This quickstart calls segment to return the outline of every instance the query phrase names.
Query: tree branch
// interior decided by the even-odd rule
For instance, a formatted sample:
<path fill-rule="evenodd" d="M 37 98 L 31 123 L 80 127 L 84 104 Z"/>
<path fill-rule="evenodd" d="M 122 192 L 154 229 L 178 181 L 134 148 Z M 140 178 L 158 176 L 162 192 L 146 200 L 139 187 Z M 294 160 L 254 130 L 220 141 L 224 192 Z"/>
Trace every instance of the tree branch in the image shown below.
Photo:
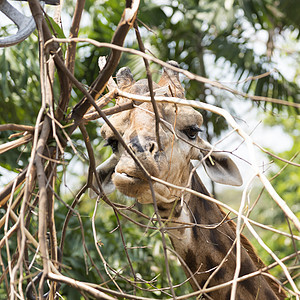
<path fill-rule="evenodd" d="M 93 99 L 96 99 L 104 90 L 109 79 L 115 70 L 119 62 L 122 52 L 118 49 L 112 49 L 105 66 L 91 86 L 89 92 Z M 137 13 L 139 4 L 139 0 L 132 0 L 130 1 L 126 1 L 126 7 L 124 11 L 121 19 L 115 32 L 111 43 L 117 46 L 123 45 L 126 36 L 129 30 L 133 26 Z M 89 107 L 90 103 L 86 97 L 85 97 L 74 107 L 72 113 L 72 117 L 75 122 L 73 126 L 76 128 Z M 73 38 L 72 41 L 76 41 Z"/>
<path fill-rule="evenodd" d="M 213 81 L 207 78 L 194 74 L 186 70 L 181 69 L 173 66 L 161 60 L 137 50 L 123 47 L 107 43 L 98 42 L 92 39 L 86 38 L 66 39 L 52 38 L 47 44 L 53 41 L 61 43 L 69 43 L 74 41 L 77 42 L 84 42 L 92 44 L 98 47 L 105 47 L 121 51 L 127 53 L 140 56 L 156 63 L 162 66 L 162 67 L 166 67 L 176 72 L 180 73 L 184 75 L 191 80 L 195 80 L 209 85 L 219 89 L 227 91 L 235 95 L 237 95 L 254 100 L 252 101 L 268 102 L 294 107 L 300 109 L 300 104 L 279 99 L 267 97 L 251 95 L 231 88 L 220 83 L 216 81 Z"/>

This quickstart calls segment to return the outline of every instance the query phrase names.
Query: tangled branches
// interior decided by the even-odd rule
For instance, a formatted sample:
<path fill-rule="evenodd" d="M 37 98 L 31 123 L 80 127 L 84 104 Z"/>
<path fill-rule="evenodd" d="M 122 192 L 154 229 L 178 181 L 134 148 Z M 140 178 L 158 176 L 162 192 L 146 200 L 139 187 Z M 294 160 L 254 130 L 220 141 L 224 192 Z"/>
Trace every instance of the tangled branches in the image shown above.
<path fill-rule="evenodd" d="M 275 190 L 259 166 L 254 149 L 256 145 L 252 138 L 243 130 L 226 110 L 207 104 L 175 97 L 156 96 L 150 83 L 150 96 L 129 93 L 116 87 L 111 87 L 109 92 L 103 95 L 119 62 L 122 51 L 144 57 L 149 82 L 151 82 L 148 60 L 186 75 L 189 79 L 198 81 L 222 90 L 258 101 L 268 101 L 299 108 L 298 104 L 270 98 L 247 95 L 210 80 L 169 65 L 141 51 L 122 47 L 128 31 L 135 23 L 139 1 L 129 1 L 110 44 L 77 38 L 83 6 L 78 0 L 71 29 L 72 39 L 58 39 L 53 37 L 37 1 L 30 1 L 31 9 L 35 18 L 39 35 L 40 54 L 41 106 L 34 126 L 18 124 L 0 125 L 0 131 L 9 130 L 18 131 L 17 138 L 0 146 L 0 153 L 5 155 L 11 150 L 24 145 L 30 145 L 31 151 L 29 163 L 0 193 L 0 206 L 3 213 L 0 222 L 3 231 L 0 242 L 0 261 L 2 272 L 0 283 L 5 289 L 7 297 L 24 299 L 55 298 L 59 293 L 60 288 L 70 287 L 85 298 L 92 297 L 99 299 L 151 299 L 152 295 L 162 298 L 190 299 L 231 285 L 234 292 L 238 283 L 261 274 L 270 277 L 289 294 L 299 299 L 299 291 L 295 282 L 294 269 L 287 267 L 289 262 L 300 255 L 296 245 L 300 239 L 300 222 L 292 210 Z M 189 221 L 174 222 L 178 228 L 195 228 L 215 229 L 225 222 L 229 222 L 228 216 L 235 215 L 237 223 L 236 230 L 236 270 L 233 279 L 218 285 L 208 284 L 220 266 L 216 266 L 211 270 L 196 270 L 210 273 L 210 277 L 198 290 L 191 292 L 188 281 L 192 281 L 195 274 L 190 270 L 188 280 L 176 277 L 174 269 L 178 269 L 177 262 L 185 263 L 181 256 L 172 248 L 164 232 L 172 229 L 166 218 L 159 216 L 156 206 L 152 216 L 143 212 L 138 204 L 119 203 L 113 196 L 108 198 L 102 190 L 101 195 L 95 202 L 89 199 L 86 191 L 95 188 L 93 178 L 96 178 L 100 191 L 102 187 L 96 171 L 96 159 L 86 124 L 100 118 L 108 124 L 120 142 L 140 167 L 144 168 L 110 121 L 107 116 L 131 109 L 143 102 L 153 103 L 156 129 L 163 120 L 159 116 L 155 104 L 166 103 L 206 110 L 223 117 L 232 128 L 232 133 L 238 134 L 247 147 L 247 159 L 251 176 L 244 188 L 238 210 L 210 196 L 201 194 L 191 188 L 172 184 L 150 174 L 144 170 L 150 185 L 157 183 L 185 193 L 193 194 L 224 208 L 228 213 L 219 224 L 199 224 Z M 79 127 L 88 163 L 88 174 L 86 182 L 77 193 L 71 191 L 72 203 L 66 201 L 58 187 L 62 181 L 58 170 L 63 165 L 65 175 L 72 166 L 63 161 L 66 148 L 71 146 L 75 155 L 81 156 L 72 141 L 72 136 Z M 253 178 L 258 178 L 270 196 L 284 213 L 291 228 L 289 232 L 258 222 L 249 217 L 257 202 L 249 209 L 247 205 Z M 88 90 L 74 76 L 76 46 L 78 42 L 92 43 L 98 47 L 107 47 L 113 50 L 98 77 Z M 269 254 L 273 262 L 254 272 L 239 277 L 241 262 L 239 252 L 242 246 L 241 233 L 245 226 L 259 245 Z M 295 248 L 292 254 L 282 257 L 273 251 L 260 236 L 256 226 L 293 242 Z M 66 119 L 72 87 L 79 89 L 84 97 L 72 110 L 72 116 Z M 104 244 L 101 237 L 109 227 L 120 234 L 116 245 L 108 238 Z M 84 261 L 87 275 L 91 273 L 90 281 L 84 280 L 85 276 L 74 277 L 73 272 L 77 264 L 82 267 Z M 55 69 L 59 77 L 60 93 L 59 102 L 55 104 L 53 92 Z M 131 258 L 138 260 L 139 255 L 148 260 L 149 274 L 141 273 L 143 266 Z M 267 271 L 279 267 L 284 280 L 276 278 Z M 62 56 L 61 43 L 68 43 L 67 60 Z M 126 254 L 120 265 L 115 258 L 115 252 Z M 119 105 L 104 108 L 115 99 L 122 99 Z M 87 203 L 83 198 L 88 198 L 88 210 L 83 208 L 81 202 Z M 299 166 L 296 162 L 282 160 L 288 165 Z M 84 250 L 74 249 L 79 242 Z M 91 202 L 95 208 L 87 221 L 92 207 Z M 162 249 L 162 253 L 153 254 L 158 249 Z M 77 262 L 71 262 L 73 253 Z M 45 282 L 50 285 L 45 292 Z M 155 131 L 159 142 L 159 130 Z M 236 298 L 233 291 L 230 299 Z M 176 137 L 175 129 L 170 127 Z M 125 219 L 129 227 L 124 226 Z M 90 240 L 94 243 L 92 250 Z"/>

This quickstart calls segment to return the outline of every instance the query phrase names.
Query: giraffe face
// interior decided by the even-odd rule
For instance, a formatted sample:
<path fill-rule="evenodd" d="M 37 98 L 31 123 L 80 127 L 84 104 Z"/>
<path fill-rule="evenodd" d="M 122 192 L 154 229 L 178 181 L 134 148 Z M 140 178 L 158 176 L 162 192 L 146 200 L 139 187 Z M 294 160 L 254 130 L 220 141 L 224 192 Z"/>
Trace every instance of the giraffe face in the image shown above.
<path fill-rule="evenodd" d="M 131 150 L 150 175 L 171 183 L 177 185 L 186 185 L 188 181 L 190 160 L 193 159 L 198 159 L 201 154 L 200 150 L 194 146 L 201 145 L 201 140 L 198 134 L 202 124 L 202 115 L 198 112 L 190 107 L 178 106 L 171 104 L 158 104 L 161 121 L 159 127 L 159 136 L 161 147 L 160 150 L 156 139 L 155 118 L 151 103 L 144 103 L 130 111 L 123 112 L 110 118 L 111 122 L 121 135 L 127 145 Z M 114 155 L 118 158 L 112 177 L 112 181 L 116 188 L 127 196 L 136 197 L 141 203 L 148 203 L 152 202 L 151 192 L 149 188 L 149 184 L 144 173 L 125 149 L 116 139 L 111 129 L 106 124 L 102 127 L 101 134 L 112 147 L 114 151 Z M 172 202 L 179 196 L 180 191 L 171 189 L 160 183 L 154 183 L 154 188 L 157 200 L 165 202 Z"/>
<path fill-rule="evenodd" d="M 153 198 L 149 183 L 149 175 L 177 186 L 187 186 L 189 182 L 189 176 L 191 165 L 190 160 L 200 160 L 211 179 L 220 183 L 234 185 L 242 185 L 242 179 L 236 166 L 229 157 L 220 152 L 212 151 L 212 146 L 203 140 L 199 135 L 203 121 L 202 115 L 192 107 L 168 103 L 157 103 L 159 118 L 159 133 L 160 149 L 157 141 L 155 116 L 151 103 L 144 102 L 133 109 L 116 114 L 110 118 L 110 122 L 119 133 L 129 149 L 143 167 L 144 172 L 118 140 L 109 126 L 105 123 L 101 130 L 101 135 L 113 149 L 113 156 L 98 167 L 97 171 L 101 180 L 104 192 L 111 192 L 115 187 L 125 195 L 136 198 L 140 203 L 151 203 Z M 178 73 L 165 69 L 158 84 L 152 83 L 155 95 L 184 98 L 184 91 L 180 83 Z M 145 95 L 149 94 L 148 82 L 144 79 L 135 82 L 129 68 L 121 68 L 117 74 L 117 80 L 119 88 L 135 94 Z M 169 203 L 175 201 L 182 194 L 181 190 L 170 187 L 153 180 L 153 187 L 157 202 Z M 174 62 L 170 64 L 174 66 Z"/>

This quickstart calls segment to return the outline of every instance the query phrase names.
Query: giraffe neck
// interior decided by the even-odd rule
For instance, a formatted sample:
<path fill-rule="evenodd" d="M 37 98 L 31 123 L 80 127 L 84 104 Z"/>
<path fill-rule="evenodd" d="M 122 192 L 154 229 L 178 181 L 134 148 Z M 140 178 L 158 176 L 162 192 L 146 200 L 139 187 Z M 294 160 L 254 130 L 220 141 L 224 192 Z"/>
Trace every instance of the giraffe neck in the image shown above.
<path fill-rule="evenodd" d="M 177 226 L 177 229 L 167 230 L 174 248 L 182 262 L 183 268 L 194 290 L 198 290 L 203 287 L 210 276 L 216 269 L 224 258 L 232 246 L 236 237 L 235 232 L 235 224 L 231 221 L 227 220 L 223 221 L 225 215 L 219 206 L 213 203 L 193 195 L 190 195 L 185 198 L 185 204 L 181 207 L 179 202 L 174 209 L 171 205 L 168 207 L 159 207 L 161 216 L 165 218 L 169 217 L 172 210 L 173 214 L 171 220 L 209 226 L 221 223 L 218 227 L 205 228 L 198 226 L 186 228 L 177 223 L 172 223 L 172 227 Z M 236 299 L 285 299 L 284 293 L 278 293 L 279 288 L 267 277 L 259 275 L 240 282 L 237 286 Z M 265 266 L 256 254 L 248 240 L 242 235 L 242 246 L 241 267 L 239 277 L 256 271 Z M 210 280 L 206 287 L 211 287 L 229 281 L 233 279 L 236 266 L 236 262 L 235 247 L 233 247 L 225 262 Z M 213 291 L 208 294 L 212 299 L 230 299 L 231 289 L 231 285 L 218 290 Z M 196 173 L 193 178 L 192 188 L 197 191 L 204 194 L 209 195 Z"/>

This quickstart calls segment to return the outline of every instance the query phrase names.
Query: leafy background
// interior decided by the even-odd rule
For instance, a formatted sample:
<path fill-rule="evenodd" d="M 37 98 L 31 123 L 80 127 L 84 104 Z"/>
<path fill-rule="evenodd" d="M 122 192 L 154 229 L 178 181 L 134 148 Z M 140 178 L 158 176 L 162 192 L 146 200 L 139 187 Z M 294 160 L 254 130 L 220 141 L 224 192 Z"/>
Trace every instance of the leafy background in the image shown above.
<path fill-rule="evenodd" d="M 185 0 L 157 2 L 143 0 L 138 15 L 141 32 L 147 49 L 161 60 L 177 60 L 181 67 L 199 75 L 215 80 L 230 82 L 230 86 L 251 95 L 266 96 L 299 103 L 300 67 L 299 47 L 300 5 L 299 1 L 270 0 L 236 1 L 207 0 L 199 1 Z M 40 104 L 38 52 L 37 38 L 34 33 L 27 40 L 16 46 L 0 50 L 0 124 L 12 123 L 34 125 Z M 228 109 L 242 123 L 240 112 L 244 106 L 265 122 L 264 127 L 280 127 L 280 136 L 272 137 L 274 141 L 268 148 L 272 152 L 281 137 L 289 140 L 290 149 L 285 147 L 278 155 L 289 160 L 300 150 L 300 131 L 299 113 L 297 109 L 264 102 L 257 102 L 230 94 L 200 83 L 182 78 L 187 98 L 206 102 Z M 141 228 L 121 217 L 122 229 L 133 265 L 143 280 L 155 280 L 155 286 L 159 288 L 167 285 L 160 238 L 157 232 Z M 95 1 L 87 0 L 79 36 L 109 43 L 125 6 L 123 1 Z M 132 279 L 118 230 L 113 230 L 118 227 L 115 215 L 111 208 L 101 202 L 96 215 L 97 235 L 104 257 L 120 274 Z M 80 185 L 85 182 L 88 163 L 81 135 L 76 132 L 71 136 L 79 155 L 75 155 L 70 147 L 66 150 L 64 159 L 68 166 L 59 170 L 56 189 L 66 203 L 70 204 Z M 98 275 L 84 253 L 78 218 L 73 216 L 68 229 L 64 255 L 65 273 L 79 280 L 98 283 Z M 271 183 L 294 212 L 300 218 L 300 172 L 297 168 L 270 157 L 273 162 L 269 171 L 270 178 L 277 174 Z M 74 76 L 82 83 L 90 85 L 98 74 L 97 58 L 101 55 L 107 55 L 110 50 L 86 44 L 79 44 Z M 251 216 L 256 220 L 289 232 L 289 226 L 283 213 L 264 191 Z M 27 164 L 31 150 L 21 146 L 0 156 L 0 183 L 4 184 L 11 175 Z M 91 221 L 95 202 L 85 195 L 77 208 L 83 223 L 86 244 L 94 260 L 100 267 L 101 273 L 105 274 L 104 268 L 99 261 L 92 236 Z M 260 235 L 279 257 L 283 257 L 295 251 L 298 245 L 287 238 L 259 229 Z M 217 141 L 228 129 L 225 121 L 212 113 L 201 111 L 204 116 L 205 138 L 211 142 Z M 99 121 L 89 123 L 88 129 L 98 161 L 106 159 L 110 154 L 110 150 L 104 144 L 99 134 Z M 220 199 L 238 208 L 241 190 L 217 189 L 211 184 L 212 192 Z M 120 66 L 129 65 L 136 79 L 145 78 L 145 70 L 141 59 L 128 55 L 123 55 Z M 73 1 L 66 0 L 62 15 L 63 35 L 68 37 L 68 29 L 74 8 Z M 173 283 L 181 283 L 185 277 L 175 257 L 170 255 Z M 58 203 L 55 214 L 58 234 L 61 229 L 67 210 L 63 204 Z M 64 285 L 60 291 L 65 299 L 83 299 L 80 293 Z M 116 192 L 111 197 L 112 201 L 130 205 L 134 203 L 134 199 L 128 199 Z M 126 39 L 126 46 L 138 49 L 133 30 Z M 271 262 L 270 256 L 253 240 L 259 254 L 267 264 Z M 73 90 L 71 106 L 75 105 L 82 97 L 79 91 Z M 261 185 L 255 184 L 251 196 L 251 201 L 255 200 L 261 191 Z M 132 292 L 132 286 L 119 278 L 118 283 L 125 291 Z M 178 293 L 185 294 L 192 290 L 187 283 L 177 289 Z M 152 63 L 151 68 L 155 80 L 159 77 L 160 67 Z M 13 132 L 0 132 L 0 143 L 4 143 Z M 152 207 L 142 207 L 135 205 L 146 214 L 152 215 Z M 5 287 L 3 282 L 0 286 L 0 299 L 5 299 Z M 252 78 L 270 70 L 270 75 L 257 80 Z M 166 296 L 157 291 L 150 296 L 160 299 Z M 280 278 L 282 274 L 279 268 L 271 272 Z M 11 28 L 1 27 L 0 35 Z M 300 263 L 296 260 L 290 262 L 290 267 Z M 146 289 L 150 286 L 141 282 L 140 286 Z M 144 295 L 145 291 L 138 289 L 138 295 Z M 37 229 L 37 223 L 32 222 L 31 226 Z M 293 161 L 300 163 L 297 155 Z M 292 274 L 298 276 L 297 268 Z M 0 216 L 5 212 L 0 207 Z M 133 214 L 132 219 L 140 218 Z M 134 246 L 143 248 L 129 249 Z M 107 286 L 114 287 L 109 281 Z M 152 31 L 142 25 L 146 24 Z M 146 221 L 141 217 L 140 222 Z"/>

